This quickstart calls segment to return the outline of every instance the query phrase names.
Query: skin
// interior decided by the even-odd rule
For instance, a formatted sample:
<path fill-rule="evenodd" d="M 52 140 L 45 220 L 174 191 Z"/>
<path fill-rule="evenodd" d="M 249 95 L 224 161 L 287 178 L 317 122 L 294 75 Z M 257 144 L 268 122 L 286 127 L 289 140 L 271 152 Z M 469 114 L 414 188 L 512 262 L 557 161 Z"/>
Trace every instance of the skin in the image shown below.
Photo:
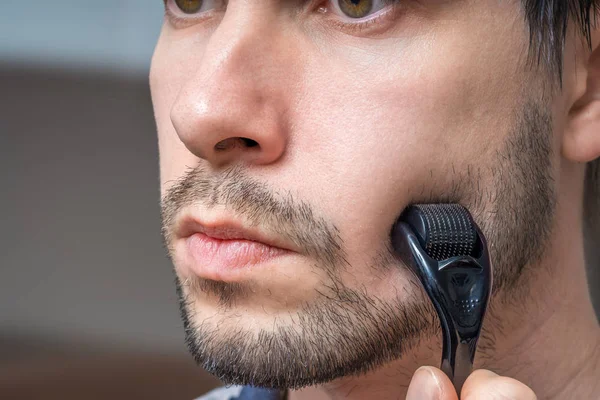
<path fill-rule="evenodd" d="M 215 176 L 233 166 L 255 180 L 299 198 L 336 227 L 344 244 L 347 265 L 337 273 L 347 288 L 360 288 L 385 300 L 425 305 L 427 300 L 404 268 L 386 268 L 373 273 L 370 263 L 388 246 L 390 228 L 403 208 L 418 200 L 445 198 L 473 206 L 475 219 L 490 238 L 505 232 L 492 214 L 495 189 L 493 172 L 515 125 L 516 115 L 531 101 L 543 104 L 551 116 L 549 171 L 555 203 L 547 235 L 539 246 L 540 251 L 510 283 L 495 290 L 475 366 L 496 372 L 478 371 L 466 381 L 461 398 L 571 399 L 599 397 L 600 330 L 587 290 L 581 218 L 585 164 L 600 156 L 600 51 L 590 52 L 571 31 L 567 40 L 562 90 L 557 90 L 547 70 L 528 64 L 528 32 L 519 1 L 451 0 L 407 1 L 396 11 L 360 30 L 338 24 L 349 19 L 335 13 L 327 1 L 301 6 L 301 2 L 232 0 L 200 18 L 177 23 L 167 17 L 153 59 L 150 80 L 159 139 L 161 191 L 163 200 L 191 168 L 200 168 Z M 298 254 L 281 263 L 228 279 L 239 282 L 252 281 L 253 293 L 224 308 L 213 292 L 182 287 L 195 323 L 209 319 L 224 332 L 242 326 L 251 333 L 278 324 L 291 324 L 286 315 L 318 297 L 315 290 L 330 278 L 308 255 Z M 291 391 L 289 399 L 457 399 L 448 379 L 437 368 L 416 369 L 439 364 L 440 338 L 426 333 L 400 357 L 359 376 L 347 376 Z M 476 208 L 467 189 L 449 197 L 458 176 L 474 169 L 486 195 Z M 258 147 L 232 146 L 221 152 L 216 145 L 237 136 L 254 140 Z M 171 245 L 176 274 L 183 283 L 191 279 Z M 202 214 L 212 216 L 224 211 L 218 207 L 199 207 Z M 593 31 L 593 50 L 600 44 L 600 31 Z"/>

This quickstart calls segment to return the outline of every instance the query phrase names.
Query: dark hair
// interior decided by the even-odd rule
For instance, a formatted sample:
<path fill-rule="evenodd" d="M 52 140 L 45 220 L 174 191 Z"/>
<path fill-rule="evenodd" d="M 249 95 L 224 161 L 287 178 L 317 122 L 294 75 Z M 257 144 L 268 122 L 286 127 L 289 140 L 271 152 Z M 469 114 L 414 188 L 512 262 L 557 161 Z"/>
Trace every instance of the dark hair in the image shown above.
<path fill-rule="evenodd" d="M 575 24 L 582 38 L 591 48 L 591 32 L 596 24 L 600 9 L 600 0 L 522 0 L 530 30 L 530 59 L 536 63 L 546 66 L 558 79 L 562 81 L 563 52 L 569 24 Z M 600 239 L 600 159 L 596 159 L 587 165 L 585 182 L 584 207 L 584 224 L 589 248 L 596 247 L 591 245 Z M 600 256 L 600 254 L 587 254 L 592 259 Z M 590 259 L 589 263 L 598 262 Z"/>
<path fill-rule="evenodd" d="M 563 51 L 569 23 L 575 23 L 585 41 L 591 46 L 591 31 L 596 22 L 596 18 L 600 9 L 600 0 L 523 0 L 524 4 L 526 17 L 530 28 L 530 45 L 532 58 L 539 63 L 543 63 L 560 77 L 562 75 Z"/>

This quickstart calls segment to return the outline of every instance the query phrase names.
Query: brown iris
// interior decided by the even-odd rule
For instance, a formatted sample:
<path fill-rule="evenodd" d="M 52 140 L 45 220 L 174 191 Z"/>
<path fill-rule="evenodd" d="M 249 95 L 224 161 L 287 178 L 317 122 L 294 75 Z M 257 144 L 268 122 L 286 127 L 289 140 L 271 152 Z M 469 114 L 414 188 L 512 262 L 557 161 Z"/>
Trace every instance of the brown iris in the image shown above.
<path fill-rule="evenodd" d="M 373 0 L 338 0 L 340 8 L 346 15 L 352 18 L 362 18 L 367 16 L 373 7 Z"/>
<path fill-rule="evenodd" d="M 178 8 L 182 11 L 187 14 L 191 14 L 195 13 L 201 9 L 203 2 L 203 0 L 175 0 L 175 2 Z"/>

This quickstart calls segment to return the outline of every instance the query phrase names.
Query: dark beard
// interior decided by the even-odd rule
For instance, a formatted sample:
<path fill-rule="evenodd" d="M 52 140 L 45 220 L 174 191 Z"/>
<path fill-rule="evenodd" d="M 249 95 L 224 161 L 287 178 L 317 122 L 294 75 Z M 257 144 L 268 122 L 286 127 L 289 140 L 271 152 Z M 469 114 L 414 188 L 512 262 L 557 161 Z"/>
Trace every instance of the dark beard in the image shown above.
<path fill-rule="evenodd" d="M 169 191 L 162 204 L 163 234 L 168 248 L 170 243 L 170 230 L 175 214 L 180 208 L 197 201 L 207 204 L 223 204 L 259 224 L 270 224 L 280 234 L 308 249 L 328 278 L 318 290 L 317 300 L 304 304 L 294 312 L 288 325 L 276 320 L 266 329 L 254 332 L 241 325 L 223 329 L 223 325 L 193 320 L 195 309 L 194 296 L 199 291 L 217 296 L 223 310 L 231 309 L 252 290 L 248 285 L 209 281 L 198 278 L 185 282 L 176 281 L 187 344 L 197 363 L 226 383 L 274 388 L 299 388 L 327 382 L 340 377 L 365 373 L 400 357 L 423 340 L 439 333 L 438 320 L 428 300 L 424 298 L 416 280 L 411 282 L 417 295 L 409 302 L 401 298 L 383 299 L 365 289 L 346 288 L 339 274 L 340 270 L 353 268 L 345 260 L 344 245 L 336 227 L 317 217 L 309 204 L 295 202 L 291 196 L 277 197 L 264 185 L 249 178 L 238 168 L 216 178 L 200 168 L 189 172 Z M 432 195 L 414 202 L 459 202 L 469 209 L 487 237 L 494 266 L 494 292 L 516 290 L 527 265 L 531 265 L 542 255 L 552 228 L 555 196 L 551 172 L 551 119 L 547 108 L 533 103 L 527 105 L 487 175 L 493 177 L 493 189 L 481 182 L 482 170 L 475 168 L 454 174 L 452 189 L 442 196 Z M 404 268 L 394 256 L 388 243 L 371 265 L 375 272 L 393 268 Z"/>
<path fill-rule="evenodd" d="M 428 336 L 434 335 L 437 324 L 431 307 L 427 301 L 408 305 L 400 302 L 383 302 L 372 296 L 346 288 L 332 296 L 324 296 L 318 301 L 306 304 L 295 312 L 290 325 L 274 324 L 274 330 L 261 330 L 257 335 L 241 326 L 225 331 L 219 330 L 219 325 L 202 324 L 190 319 L 193 299 L 188 301 L 180 282 L 176 280 L 187 345 L 198 364 L 227 384 L 234 384 L 283 389 L 287 388 L 294 389 L 329 381 L 339 377 L 364 373 L 386 362 L 394 359 L 415 344 L 410 342 L 421 335 Z"/>

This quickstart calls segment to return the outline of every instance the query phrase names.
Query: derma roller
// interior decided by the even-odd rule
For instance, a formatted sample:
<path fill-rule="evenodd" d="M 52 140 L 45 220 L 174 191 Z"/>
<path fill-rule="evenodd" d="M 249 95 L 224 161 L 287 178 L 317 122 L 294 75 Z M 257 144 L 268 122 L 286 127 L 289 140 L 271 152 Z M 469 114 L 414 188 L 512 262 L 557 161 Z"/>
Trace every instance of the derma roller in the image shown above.
<path fill-rule="evenodd" d="M 392 244 L 398 255 L 418 277 L 437 311 L 441 324 L 443 336 L 443 344 L 441 368 L 451 379 L 459 395 L 463 384 L 472 370 L 477 343 L 485 315 L 492 284 L 492 270 L 485 238 L 467 210 L 458 204 L 423 204 L 410 206 L 402 215 L 392 229 Z"/>

